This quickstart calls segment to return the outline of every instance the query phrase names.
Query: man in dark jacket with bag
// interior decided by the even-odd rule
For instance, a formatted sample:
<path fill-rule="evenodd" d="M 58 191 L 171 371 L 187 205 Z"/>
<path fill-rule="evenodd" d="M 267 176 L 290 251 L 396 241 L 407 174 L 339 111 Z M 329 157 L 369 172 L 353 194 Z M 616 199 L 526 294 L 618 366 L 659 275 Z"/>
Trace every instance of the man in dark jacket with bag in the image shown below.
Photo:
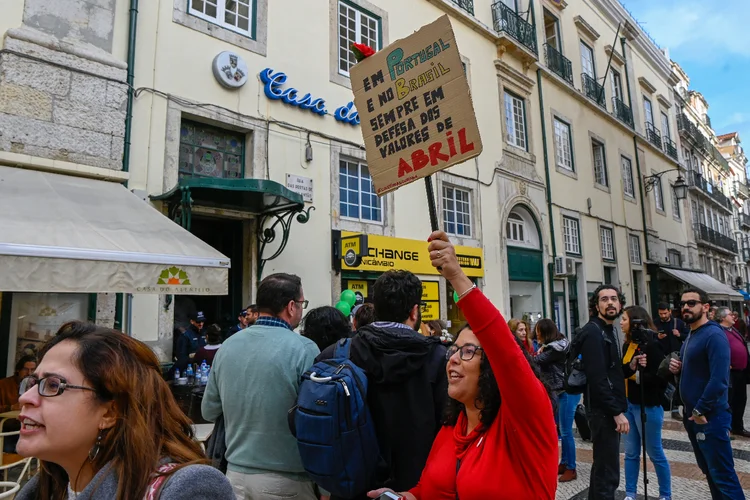
<path fill-rule="evenodd" d="M 373 287 L 373 300 L 376 321 L 360 329 L 351 340 L 350 358 L 352 362 L 367 372 L 369 386 L 367 400 L 373 419 L 380 449 L 381 463 L 378 468 L 377 481 L 354 499 L 367 499 L 366 491 L 386 487 L 399 491 L 407 490 L 417 484 L 434 440 L 441 426 L 443 410 L 447 400 L 446 349 L 437 337 L 425 337 L 420 334 L 422 283 L 415 275 L 407 271 L 389 271 L 379 277 Z M 333 358 L 334 345 L 320 353 L 315 362 Z"/>
<path fill-rule="evenodd" d="M 683 343 L 690 331 L 690 328 L 681 319 L 673 317 L 672 311 L 668 303 L 658 303 L 658 320 L 655 321 L 656 330 L 658 334 L 657 340 L 666 356 L 673 352 L 679 352 Z M 679 390 L 676 390 L 672 397 L 671 406 L 672 419 L 683 420 L 679 410 L 681 404 Z"/>
<path fill-rule="evenodd" d="M 580 352 L 588 386 L 584 394 L 584 401 L 592 435 L 593 451 L 593 462 L 589 490 L 589 500 L 614 500 L 619 481 L 620 469 L 619 452 L 620 434 L 626 434 L 629 430 L 629 422 L 624 414 L 627 409 L 627 404 L 619 344 L 612 325 L 620 315 L 625 302 L 624 297 L 618 289 L 611 285 L 601 285 L 594 292 L 589 301 L 590 320 L 583 328 Z"/>

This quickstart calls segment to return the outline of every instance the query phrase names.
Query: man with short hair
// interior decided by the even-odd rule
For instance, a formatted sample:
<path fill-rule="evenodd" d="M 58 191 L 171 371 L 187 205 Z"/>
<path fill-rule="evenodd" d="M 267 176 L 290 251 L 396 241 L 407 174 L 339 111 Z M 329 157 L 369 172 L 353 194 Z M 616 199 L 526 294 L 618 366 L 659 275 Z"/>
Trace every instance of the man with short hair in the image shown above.
<path fill-rule="evenodd" d="M 624 295 L 613 285 L 600 285 L 594 292 L 589 301 L 590 319 L 579 334 L 583 336 L 581 342 L 580 352 L 587 380 L 587 388 L 584 394 L 584 402 L 591 431 L 593 450 L 593 462 L 588 496 L 589 500 L 614 500 L 620 477 L 620 464 L 619 455 L 620 435 L 629 432 L 629 422 L 624 414 L 627 409 L 622 361 L 619 342 L 614 330 L 613 323 L 620 315 L 625 303 Z"/>
<path fill-rule="evenodd" d="M 682 343 L 689 333 L 690 329 L 681 319 L 673 317 L 671 308 L 668 303 L 663 302 L 658 304 L 658 320 L 654 322 L 658 333 L 658 342 L 664 352 L 665 356 L 673 352 L 679 352 L 681 347 Z M 681 404 L 679 390 L 675 390 L 672 400 L 671 413 L 673 419 L 682 421 L 682 416 L 679 411 Z"/>
<path fill-rule="evenodd" d="M 373 286 L 374 323 L 361 327 L 351 341 L 350 358 L 355 364 L 368 373 L 368 401 L 377 435 L 381 459 L 375 484 L 370 485 L 369 490 L 387 487 L 397 491 L 408 490 L 418 483 L 434 440 L 441 426 L 443 412 L 447 399 L 446 350 L 437 337 L 425 337 L 420 334 L 422 283 L 411 271 L 387 271 L 379 277 Z M 318 361 L 332 358 L 335 346 L 330 346 L 319 356 Z M 353 497 L 358 500 L 367 498 L 366 490 Z"/>
<path fill-rule="evenodd" d="M 243 330 L 249 326 L 250 321 L 248 309 L 244 309 L 238 313 L 238 323 L 232 326 L 228 329 L 226 334 L 224 340 L 226 340 L 238 332 Z"/>
<path fill-rule="evenodd" d="M 728 402 L 728 394 L 730 355 L 729 341 L 719 325 L 707 318 L 711 307 L 707 294 L 698 288 L 688 288 L 683 292 L 680 304 L 683 319 L 690 325 L 691 332 L 682 347 L 680 360 L 672 359 L 669 366 L 671 372 L 679 376 L 679 384 L 685 408 L 684 423 L 700 469 L 706 476 L 713 499 L 745 499 L 744 494 L 735 471 L 732 448 L 729 435 L 732 417 Z"/>
<path fill-rule="evenodd" d="M 302 465 L 296 440 L 289 430 L 287 419 L 288 410 L 296 404 L 301 377 L 313 364 L 319 350 L 312 341 L 294 332 L 299 324 L 308 302 L 304 297 L 301 280 L 297 275 L 278 273 L 266 277 L 258 287 L 257 298 L 259 317 L 255 324 L 237 333 L 226 341 L 216 354 L 202 402 L 202 414 L 206 420 L 215 421 L 223 414 L 226 431 L 226 444 L 227 474 L 238 500 L 253 500 L 267 497 L 272 492 L 274 497 L 315 500 L 314 486 Z"/>
<path fill-rule="evenodd" d="M 750 437 L 750 433 L 744 429 L 744 415 L 747 402 L 747 392 L 745 371 L 748 364 L 748 351 L 747 346 L 742 336 L 734 326 L 735 319 L 729 308 L 724 306 L 717 309 L 716 317 L 726 334 L 730 347 L 730 374 L 728 394 L 728 400 L 732 415 L 731 433 L 745 437 Z"/>
<path fill-rule="evenodd" d="M 187 368 L 188 363 L 190 363 L 198 349 L 206 345 L 206 341 L 204 337 L 203 330 L 206 318 L 202 310 L 190 315 L 190 324 L 185 331 L 180 334 L 176 341 L 176 358 L 175 367 L 182 371 Z"/>
<path fill-rule="evenodd" d="M 252 304 L 246 308 L 247 314 L 247 326 L 252 326 L 257 320 L 259 316 L 258 308 L 256 304 Z"/>

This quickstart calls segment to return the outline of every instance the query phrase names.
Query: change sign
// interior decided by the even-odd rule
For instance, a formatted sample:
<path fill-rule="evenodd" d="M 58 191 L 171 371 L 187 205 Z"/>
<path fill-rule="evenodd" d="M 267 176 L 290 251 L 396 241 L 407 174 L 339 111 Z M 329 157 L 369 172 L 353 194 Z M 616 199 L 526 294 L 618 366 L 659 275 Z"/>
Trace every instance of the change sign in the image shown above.
<path fill-rule="evenodd" d="M 423 27 L 412 35 L 397 41 L 351 68 L 351 79 L 366 147 L 368 166 L 377 195 L 382 195 L 399 187 L 479 155 L 483 149 L 468 85 L 452 28 L 448 16 L 443 16 L 436 21 Z"/>

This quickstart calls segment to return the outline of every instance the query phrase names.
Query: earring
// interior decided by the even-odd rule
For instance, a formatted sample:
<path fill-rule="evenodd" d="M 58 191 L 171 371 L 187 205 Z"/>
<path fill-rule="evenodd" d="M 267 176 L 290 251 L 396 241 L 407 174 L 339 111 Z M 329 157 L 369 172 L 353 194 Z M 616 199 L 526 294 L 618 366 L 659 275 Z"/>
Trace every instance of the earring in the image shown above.
<path fill-rule="evenodd" d="M 104 431 L 100 430 L 95 443 L 89 453 L 89 460 L 93 463 L 98 455 L 101 448 L 101 443 L 103 436 Z"/>

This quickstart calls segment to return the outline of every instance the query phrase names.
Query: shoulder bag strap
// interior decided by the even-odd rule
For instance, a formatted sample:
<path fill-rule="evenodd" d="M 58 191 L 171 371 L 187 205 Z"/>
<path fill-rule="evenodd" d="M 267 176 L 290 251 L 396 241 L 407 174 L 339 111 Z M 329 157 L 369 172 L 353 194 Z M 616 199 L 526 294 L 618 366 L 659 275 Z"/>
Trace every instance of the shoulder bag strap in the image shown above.
<path fill-rule="evenodd" d="M 143 500 L 159 500 L 161 489 L 170 476 L 166 474 L 178 466 L 174 462 L 160 466 L 157 470 L 157 474 L 154 475 L 149 484 Z"/>

